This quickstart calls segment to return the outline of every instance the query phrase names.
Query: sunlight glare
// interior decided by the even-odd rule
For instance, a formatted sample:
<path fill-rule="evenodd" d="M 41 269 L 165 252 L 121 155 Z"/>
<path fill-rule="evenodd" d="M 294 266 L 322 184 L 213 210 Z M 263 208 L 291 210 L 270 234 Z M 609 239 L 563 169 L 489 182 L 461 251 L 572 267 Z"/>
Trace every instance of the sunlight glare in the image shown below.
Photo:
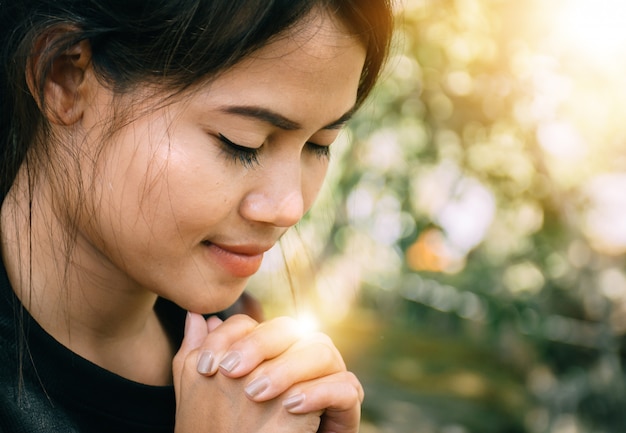
<path fill-rule="evenodd" d="M 622 0 L 604 0 L 600 1 L 588 0 L 568 0 L 563 3 L 561 12 L 555 15 L 555 42 L 562 48 L 573 51 L 577 55 L 581 55 L 601 65 L 608 65 L 615 61 L 616 57 L 626 53 L 626 27 L 623 22 L 623 18 L 626 14 L 626 3 Z"/>
<path fill-rule="evenodd" d="M 297 325 L 296 323 L 298 333 L 303 334 L 308 334 L 319 330 L 320 326 L 319 320 L 310 312 L 305 312 L 300 314 L 296 317 Z"/>

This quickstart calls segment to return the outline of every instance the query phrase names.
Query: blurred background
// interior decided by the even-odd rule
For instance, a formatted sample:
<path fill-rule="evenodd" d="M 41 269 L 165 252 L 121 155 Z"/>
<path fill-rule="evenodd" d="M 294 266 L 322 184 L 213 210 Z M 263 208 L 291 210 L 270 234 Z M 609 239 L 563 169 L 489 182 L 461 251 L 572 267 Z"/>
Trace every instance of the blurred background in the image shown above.
<path fill-rule="evenodd" d="M 397 5 L 398 28 L 392 56 L 378 89 L 333 148 L 332 163 L 325 190 L 306 220 L 269 254 L 260 274 L 251 283 L 250 289 L 263 299 L 269 316 L 288 313 L 331 334 L 366 388 L 362 433 L 597 433 L 626 431 L 626 395 L 623 366 L 626 319 L 626 118 L 626 2 L 619 0 L 404 0 Z"/>

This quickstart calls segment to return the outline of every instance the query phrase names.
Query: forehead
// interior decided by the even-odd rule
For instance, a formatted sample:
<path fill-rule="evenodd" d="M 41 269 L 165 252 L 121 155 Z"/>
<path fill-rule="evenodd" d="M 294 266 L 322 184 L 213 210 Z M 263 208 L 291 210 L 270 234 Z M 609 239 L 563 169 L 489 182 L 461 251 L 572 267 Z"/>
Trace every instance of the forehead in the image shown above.
<path fill-rule="evenodd" d="M 299 50 L 321 60 L 333 59 L 344 50 L 360 46 L 365 52 L 365 48 L 361 42 L 336 16 L 324 11 L 314 11 L 293 26 L 285 32 L 280 34 L 269 43 L 254 54 L 252 58 L 269 58 L 287 54 L 292 51 Z"/>
<path fill-rule="evenodd" d="M 249 104 L 271 108 L 300 123 L 311 122 L 321 123 L 334 120 L 342 115 L 354 105 L 365 57 L 365 49 L 357 37 L 353 36 L 338 20 L 327 14 L 316 13 L 304 19 L 290 30 L 255 52 L 208 84 L 200 94 L 207 109 L 216 104 Z"/>

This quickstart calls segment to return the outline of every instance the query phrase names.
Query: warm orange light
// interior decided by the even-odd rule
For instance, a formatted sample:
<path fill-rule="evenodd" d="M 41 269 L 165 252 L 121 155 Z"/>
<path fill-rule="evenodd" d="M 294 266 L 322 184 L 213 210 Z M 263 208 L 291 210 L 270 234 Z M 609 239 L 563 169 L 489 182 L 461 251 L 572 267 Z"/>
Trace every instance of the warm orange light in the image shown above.
<path fill-rule="evenodd" d="M 443 235 L 439 230 L 434 229 L 430 229 L 423 232 L 414 244 L 409 247 L 406 252 L 407 265 L 413 270 L 418 271 L 441 272 L 445 270 L 449 262 L 446 252 L 445 239 Z"/>

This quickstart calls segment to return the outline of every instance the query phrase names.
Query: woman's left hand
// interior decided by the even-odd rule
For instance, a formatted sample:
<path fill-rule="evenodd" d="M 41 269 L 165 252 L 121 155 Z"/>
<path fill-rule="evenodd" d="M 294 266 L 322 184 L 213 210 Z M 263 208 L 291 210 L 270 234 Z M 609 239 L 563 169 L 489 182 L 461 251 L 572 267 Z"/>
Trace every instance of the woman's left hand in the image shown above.
<path fill-rule="evenodd" d="M 329 337 L 322 333 L 301 333 L 295 319 L 284 317 L 259 323 L 244 314 L 236 315 L 223 322 L 215 316 L 205 321 L 201 316 L 191 313 L 189 319 L 188 333 L 193 333 L 193 338 L 186 338 L 177 356 L 180 362 L 189 356 L 195 357 L 198 373 L 208 377 L 218 374 L 234 379 L 246 378 L 245 392 L 248 398 L 259 403 L 280 398 L 286 411 L 296 415 L 323 411 L 319 433 L 357 433 L 360 421 L 360 409 L 364 394 L 362 386 L 354 374 L 347 371 L 344 361 Z"/>

